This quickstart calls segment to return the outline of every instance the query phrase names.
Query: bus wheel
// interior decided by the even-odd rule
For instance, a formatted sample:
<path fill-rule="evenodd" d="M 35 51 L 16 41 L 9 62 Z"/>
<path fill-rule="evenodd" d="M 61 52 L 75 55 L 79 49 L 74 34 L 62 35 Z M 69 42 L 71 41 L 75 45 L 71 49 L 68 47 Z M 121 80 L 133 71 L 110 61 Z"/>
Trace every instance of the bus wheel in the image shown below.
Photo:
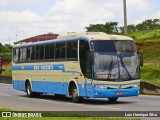
<path fill-rule="evenodd" d="M 27 82 L 26 88 L 26 92 L 28 97 L 37 97 L 41 94 L 34 92 L 32 92 L 31 87 L 32 86 L 28 83 Z"/>
<path fill-rule="evenodd" d="M 72 98 L 73 102 L 78 103 L 83 101 L 83 97 L 79 97 L 78 94 L 78 92 L 76 88 L 75 87 L 72 91 Z"/>
<path fill-rule="evenodd" d="M 118 100 L 118 96 L 117 98 L 108 98 L 109 102 L 112 103 L 116 102 Z"/>
<path fill-rule="evenodd" d="M 66 97 L 66 95 L 56 94 L 55 93 L 55 97 L 59 98 L 62 97 Z"/>

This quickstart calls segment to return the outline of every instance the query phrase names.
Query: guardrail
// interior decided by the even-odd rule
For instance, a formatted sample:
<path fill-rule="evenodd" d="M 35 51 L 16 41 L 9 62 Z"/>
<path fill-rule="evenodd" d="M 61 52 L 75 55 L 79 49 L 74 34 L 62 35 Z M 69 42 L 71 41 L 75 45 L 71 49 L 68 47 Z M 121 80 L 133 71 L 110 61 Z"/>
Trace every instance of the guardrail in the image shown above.
<path fill-rule="evenodd" d="M 141 90 L 140 93 L 143 94 L 147 94 L 160 95 L 160 86 L 155 85 L 144 81 L 141 81 L 141 87 L 140 85 Z"/>
<path fill-rule="evenodd" d="M 12 84 L 12 77 L 10 76 L 0 76 L 0 83 Z"/>

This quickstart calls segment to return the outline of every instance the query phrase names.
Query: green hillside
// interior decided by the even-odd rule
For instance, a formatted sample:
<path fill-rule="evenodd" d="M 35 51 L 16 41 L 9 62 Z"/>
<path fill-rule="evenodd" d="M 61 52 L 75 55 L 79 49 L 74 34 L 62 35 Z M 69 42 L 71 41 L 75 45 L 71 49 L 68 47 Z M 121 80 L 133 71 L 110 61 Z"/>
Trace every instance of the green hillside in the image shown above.
<path fill-rule="evenodd" d="M 158 30 L 150 30 L 146 31 L 148 30 L 144 31 L 138 31 L 129 33 L 129 36 L 133 38 L 138 42 L 142 42 L 146 40 L 160 40 L 160 29 L 156 29 Z"/>
<path fill-rule="evenodd" d="M 153 63 L 158 63 L 159 62 L 160 64 L 160 46 L 148 46 L 146 47 L 145 47 L 141 50 L 140 50 L 143 54 L 145 64 L 146 62 Z"/>

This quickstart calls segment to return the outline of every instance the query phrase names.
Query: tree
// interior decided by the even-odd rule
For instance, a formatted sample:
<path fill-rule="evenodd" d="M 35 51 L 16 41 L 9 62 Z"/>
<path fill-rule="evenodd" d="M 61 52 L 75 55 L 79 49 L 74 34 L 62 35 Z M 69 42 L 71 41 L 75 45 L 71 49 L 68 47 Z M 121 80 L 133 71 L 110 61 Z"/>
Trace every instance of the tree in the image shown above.
<path fill-rule="evenodd" d="M 160 20 L 159 19 L 155 19 L 151 20 L 153 19 L 149 19 L 147 20 L 146 20 L 141 23 L 137 25 L 136 26 L 136 30 L 144 31 L 145 30 L 149 30 L 160 29 Z"/>
<path fill-rule="evenodd" d="M 0 53 L 4 52 L 3 51 L 3 46 L 0 42 Z"/>
<path fill-rule="evenodd" d="M 87 32 L 104 32 L 110 34 L 114 33 L 118 33 L 118 26 L 117 28 L 118 22 L 107 22 L 104 24 L 90 24 L 89 27 L 84 28 L 87 29 Z"/>
<path fill-rule="evenodd" d="M 11 53 L 12 51 L 12 46 L 9 44 L 5 44 L 3 47 L 3 52 L 6 53 Z"/>

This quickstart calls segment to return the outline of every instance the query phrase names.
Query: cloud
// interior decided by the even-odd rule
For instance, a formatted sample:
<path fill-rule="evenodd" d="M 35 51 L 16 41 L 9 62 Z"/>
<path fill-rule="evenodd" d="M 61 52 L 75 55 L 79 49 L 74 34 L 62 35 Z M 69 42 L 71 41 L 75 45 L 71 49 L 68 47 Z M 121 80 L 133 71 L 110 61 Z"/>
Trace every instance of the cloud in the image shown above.
<path fill-rule="evenodd" d="M 9 0 L 0 0 L 0 7 L 4 7 L 8 5 L 9 4 Z"/>
<path fill-rule="evenodd" d="M 39 15 L 38 17 L 38 14 L 34 13 L 29 10 L 24 10 L 26 11 L 18 12 L 11 12 L 13 11 L 5 12 L 0 12 L 0 19 L 1 17 L 0 22 L 6 22 L 10 23 L 17 22 L 24 22 L 22 23 L 29 22 L 35 22 L 40 20 L 41 19 Z"/>
<path fill-rule="evenodd" d="M 111 21 L 115 19 L 115 16 L 114 11 L 120 7 L 118 3 L 112 4 L 114 3 L 110 0 L 109 1 L 111 2 L 105 2 L 107 1 L 103 0 L 100 2 L 96 0 L 62 0 L 64 1 L 59 1 L 55 2 L 55 3 L 46 14 L 47 15 L 52 17 L 48 18 L 51 19 L 55 22 L 61 22 L 69 29 L 65 32 L 72 31 L 84 30 L 84 28 L 90 24 L 93 24 L 104 23 L 107 21 Z M 111 10 L 114 6 L 115 9 L 113 11 Z"/>
<path fill-rule="evenodd" d="M 160 19 L 160 10 L 152 14 L 152 18 L 155 18 Z"/>
<path fill-rule="evenodd" d="M 150 1 L 148 0 L 126 0 L 127 5 L 127 9 L 130 11 L 136 12 L 137 11 L 141 12 L 145 12 L 149 10 L 150 10 L 151 5 L 152 5 Z"/>
<path fill-rule="evenodd" d="M 43 5 L 47 0 L 41 0 L 41 2 L 38 0 L 0 0 L 0 6 L 9 7 L 13 8 L 9 10 L 0 10 L 0 20 L 1 28 L 0 30 L 1 34 L 0 38 L 0 42 L 7 43 L 10 35 L 11 42 L 15 41 L 16 37 L 14 36 L 18 35 L 18 40 L 50 32 L 64 34 L 62 33 L 72 32 L 85 31 L 85 27 L 89 26 L 89 24 L 103 24 L 110 21 L 116 21 L 123 25 L 123 0 L 99 0 L 101 1 L 95 0 L 53 0 L 55 1 L 49 0 L 46 2 L 50 2 L 50 5 L 45 7 L 45 13 L 42 14 L 38 12 L 38 10 L 35 11 L 35 7 L 40 8 L 39 9 L 40 12 L 44 7 L 40 5 Z M 143 20 L 143 18 L 148 18 L 152 15 L 147 14 L 151 7 L 150 0 L 127 0 L 128 17 L 129 23 L 135 23 Z M 28 8 L 21 11 L 17 10 L 18 11 L 14 10 L 14 7 L 23 6 L 27 4 Z M 160 12 L 153 12 L 152 17 L 159 16 Z M 37 5 L 41 6 L 42 7 L 37 7 Z"/>

